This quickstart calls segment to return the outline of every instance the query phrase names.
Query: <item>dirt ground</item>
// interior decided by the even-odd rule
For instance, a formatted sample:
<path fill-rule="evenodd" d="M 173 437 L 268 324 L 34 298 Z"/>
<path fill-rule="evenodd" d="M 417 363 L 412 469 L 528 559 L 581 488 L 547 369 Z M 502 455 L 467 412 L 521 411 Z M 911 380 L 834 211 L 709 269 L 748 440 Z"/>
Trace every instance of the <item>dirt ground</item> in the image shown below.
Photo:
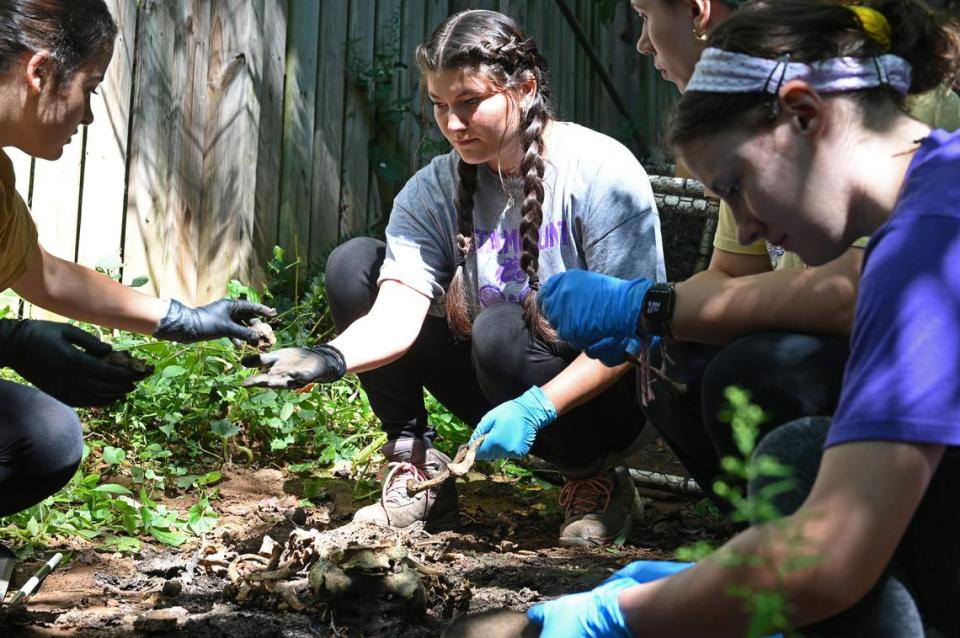
<path fill-rule="evenodd" d="M 504 607 L 522 611 L 532 603 L 595 585 L 618 567 L 635 559 L 672 558 L 674 548 L 700 540 L 719 541 L 730 531 L 700 507 L 697 499 L 641 489 L 646 507 L 622 545 L 605 548 L 556 548 L 559 521 L 558 488 L 536 489 L 472 474 L 459 482 L 461 526 L 455 531 L 430 534 L 418 528 L 402 533 L 349 523 L 353 512 L 367 501 L 355 499 L 353 480 L 329 479 L 315 508 L 298 509 L 303 483 L 276 469 L 227 468 L 218 500 L 211 502 L 222 518 L 211 533 L 178 549 L 146 545 L 137 556 L 98 553 L 69 538 L 47 551 L 72 551 L 72 559 L 53 573 L 23 611 L 4 617 L 0 611 L 0 636 L 72 636 L 95 637 L 188 635 L 193 638 L 406 636 L 439 637 L 452 618 L 466 613 Z M 305 565 L 303 539 L 328 548 L 360 543 L 373 557 L 401 546 L 409 558 L 390 562 L 392 572 L 400 565 L 414 565 L 403 573 L 420 578 L 419 598 L 407 599 L 370 587 L 351 597 L 320 603 L 304 585 L 305 570 L 252 588 L 245 576 L 274 566 L 282 548 L 282 562 L 295 555 Z M 646 445 L 635 467 L 679 474 L 683 472 L 659 439 Z M 301 611 L 294 611 L 280 591 L 283 582 L 299 581 Z M 272 565 L 255 557 L 266 534 L 280 545 Z M 39 560 L 19 566 L 12 587 L 16 587 L 41 564 Z"/>

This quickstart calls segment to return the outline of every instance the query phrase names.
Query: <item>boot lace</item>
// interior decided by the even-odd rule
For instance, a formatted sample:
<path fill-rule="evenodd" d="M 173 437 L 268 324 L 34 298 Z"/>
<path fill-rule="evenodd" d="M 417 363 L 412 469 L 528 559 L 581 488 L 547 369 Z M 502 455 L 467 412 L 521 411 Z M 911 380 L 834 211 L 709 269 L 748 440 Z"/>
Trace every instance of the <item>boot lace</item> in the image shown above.
<path fill-rule="evenodd" d="M 423 468 L 408 462 L 390 462 L 383 483 L 381 497 L 381 505 L 386 509 L 388 503 L 394 505 L 413 499 L 407 493 L 407 480 L 422 481 L 429 479 Z M 427 505 L 429 504 L 430 490 L 426 490 Z"/>
<path fill-rule="evenodd" d="M 613 482 L 607 475 L 598 475 L 585 479 L 567 480 L 560 493 L 560 505 L 564 508 L 565 516 L 570 517 L 593 513 L 605 513 L 610 504 L 613 492 Z"/>

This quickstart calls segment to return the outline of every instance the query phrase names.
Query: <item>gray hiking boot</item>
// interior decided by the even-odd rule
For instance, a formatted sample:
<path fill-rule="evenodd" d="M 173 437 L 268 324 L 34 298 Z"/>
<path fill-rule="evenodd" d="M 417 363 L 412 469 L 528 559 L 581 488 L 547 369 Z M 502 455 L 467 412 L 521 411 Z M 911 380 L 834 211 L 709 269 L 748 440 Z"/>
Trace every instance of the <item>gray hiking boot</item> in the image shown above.
<path fill-rule="evenodd" d="M 448 529 L 454 527 L 458 520 L 456 484 L 452 476 L 438 487 L 419 493 L 412 497 L 407 494 L 406 486 L 408 480 L 421 481 L 435 477 L 445 469 L 450 460 L 446 455 L 431 447 L 427 447 L 421 439 L 401 438 L 387 443 L 380 449 L 389 463 L 380 472 L 385 472 L 380 502 L 361 508 L 355 513 L 354 522 L 368 522 L 396 528 L 405 528 L 417 521 L 424 521 L 428 530 Z"/>
<path fill-rule="evenodd" d="M 594 476 L 581 479 L 568 479 L 561 491 L 560 501 L 565 513 L 565 520 L 560 530 L 559 545 L 564 546 L 593 546 L 607 544 L 629 533 L 633 517 L 642 511 L 642 504 L 626 468 L 620 467 L 606 470 Z"/>

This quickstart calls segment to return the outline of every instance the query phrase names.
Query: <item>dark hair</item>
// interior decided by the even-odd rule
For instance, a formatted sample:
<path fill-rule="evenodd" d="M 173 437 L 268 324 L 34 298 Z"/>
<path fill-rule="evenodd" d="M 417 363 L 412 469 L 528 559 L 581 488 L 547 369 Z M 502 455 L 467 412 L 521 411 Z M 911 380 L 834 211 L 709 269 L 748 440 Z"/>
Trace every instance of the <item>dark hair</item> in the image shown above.
<path fill-rule="evenodd" d="M 891 50 L 886 51 L 866 33 L 859 17 L 842 3 L 819 0 L 762 0 L 745 5 L 713 33 L 706 46 L 775 60 L 785 55 L 794 62 L 810 62 L 839 56 L 872 57 L 888 52 L 901 57 L 912 65 L 912 79 L 908 94 L 924 93 L 944 83 L 955 84 L 960 70 L 960 25 L 955 18 L 937 13 L 921 0 L 873 0 L 862 4 L 882 13 L 892 27 Z M 688 91 L 676 105 L 670 119 L 667 137 L 670 146 L 678 146 L 734 125 L 765 126 L 774 123 L 778 96 L 760 92 L 734 94 Z M 861 104 L 883 112 L 892 104 L 903 110 L 904 98 L 889 86 L 856 91 L 856 97 Z M 872 126 L 871 109 L 867 108 L 865 121 Z"/>
<path fill-rule="evenodd" d="M 483 10 L 468 10 L 453 15 L 446 19 L 416 51 L 416 62 L 422 74 L 421 85 L 425 86 L 427 74 L 468 67 L 483 73 L 502 89 L 510 89 L 531 78 L 537 82 L 537 94 L 521 109 L 519 131 L 523 155 L 520 166 L 525 197 L 521 208 L 520 234 L 522 238 L 521 268 L 527 275 L 531 292 L 523 299 L 524 314 L 532 331 L 540 337 L 553 339 L 556 335 L 539 313 L 536 302 L 536 291 L 539 287 L 538 267 L 540 226 L 543 218 L 544 187 L 543 132 L 552 115 L 550 88 L 546 62 L 539 52 L 533 39 L 527 36 L 513 19 L 498 12 Z M 473 206 L 478 182 L 478 166 L 466 163 L 461 159 L 458 164 L 457 221 L 458 266 L 447 291 L 447 317 L 452 330 L 465 338 L 472 333 L 472 317 L 464 280 L 465 259 L 474 248 Z"/>
<path fill-rule="evenodd" d="M 21 55 L 46 50 L 50 51 L 55 65 L 52 71 L 54 81 L 58 83 L 68 78 L 78 69 L 111 47 L 117 34 L 117 26 L 103 0 L 0 0 L 0 73 L 7 71 Z"/>

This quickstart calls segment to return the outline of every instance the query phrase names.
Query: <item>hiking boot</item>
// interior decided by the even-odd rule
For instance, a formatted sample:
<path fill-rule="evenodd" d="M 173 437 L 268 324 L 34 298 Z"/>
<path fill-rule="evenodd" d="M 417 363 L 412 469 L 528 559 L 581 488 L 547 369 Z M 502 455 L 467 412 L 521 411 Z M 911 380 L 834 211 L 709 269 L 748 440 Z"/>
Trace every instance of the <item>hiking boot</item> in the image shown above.
<path fill-rule="evenodd" d="M 422 439 L 402 438 L 387 443 L 380 449 L 389 463 L 380 471 L 385 473 L 380 501 L 362 508 L 355 513 L 353 522 L 368 522 L 396 528 L 405 528 L 418 521 L 423 521 L 428 530 L 448 529 L 454 527 L 458 520 L 455 478 L 451 476 L 438 487 L 409 496 L 406 488 L 408 480 L 421 481 L 434 478 L 445 469 L 450 460 L 447 456 L 434 448 L 426 446 Z"/>
<path fill-rule="evenodd" d="M 563 546 L 593 546 L 607 544 L 629 533 L 633 517 L 642 511 L 642 504 L 626 468 L 620 467 L 606 470 L 591 477 L 580 479 L 568 479 L 561 491 L 560 503 L 565 513 L 565 519 L 560 531 L 559 544 Z"/>

